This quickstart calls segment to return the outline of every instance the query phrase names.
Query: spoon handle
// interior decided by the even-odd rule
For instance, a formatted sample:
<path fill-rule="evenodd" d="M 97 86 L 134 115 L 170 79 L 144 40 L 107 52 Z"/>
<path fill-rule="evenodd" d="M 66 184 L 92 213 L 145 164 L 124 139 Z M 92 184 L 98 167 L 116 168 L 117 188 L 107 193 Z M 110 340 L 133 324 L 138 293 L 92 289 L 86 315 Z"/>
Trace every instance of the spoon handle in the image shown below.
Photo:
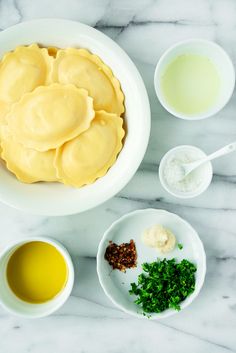
<path fill-rule="evenodd" d="M 232 142 L 234 143 L 231 143 L 218 150 L 202 159 L 193 163 L 191 167 L 188 172 L 188 173 L 204 163 L 211 160 L 215 159 L 219 157 L 227 154 L 232 152 L 236 150 L 236 142 Z"/>
<path fill-rule="evenodd" d="M 234 143 L 231 143 L 227 145 L 222 148 L 211 154 L 206 157 L 206 161 L 210 161 L 211 160 L 227 154 L 232 152 L 236 150 L 236 142 L 232 142 Z"/>

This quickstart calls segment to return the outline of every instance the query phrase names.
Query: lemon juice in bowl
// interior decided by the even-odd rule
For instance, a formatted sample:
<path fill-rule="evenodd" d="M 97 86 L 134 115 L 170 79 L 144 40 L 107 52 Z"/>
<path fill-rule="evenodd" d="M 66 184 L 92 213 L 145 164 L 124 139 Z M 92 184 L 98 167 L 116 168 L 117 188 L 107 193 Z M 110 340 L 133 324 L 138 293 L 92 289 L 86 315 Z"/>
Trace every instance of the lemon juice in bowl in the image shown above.
<path fill-rule="evenodd" d="M 163 107 L 169 112 L 176 117 L 187 120 L 200 120 L 214 115 L 220 111 L 226 104 L 229 100 L 233 92 L 235 83 L 235 71 L 231 60 L 227 53 L 220 46 L 213 42 L 201 39 L 192 39 L 180 42 L 171 47 L 162 55 L 157 64 L 154 77 L 154 84 L 156 93 L 159 100 Z"/>
<path fill-rule="evenodd" d="M 217 69 L 214 63 L 208 58 L 204 56 L 193 54 L 185 54 L 177 57 L 168 65 L 161 78 L 161 88 L 165 99 L 170 106 L 178 112 L 191 115 L 204 112 L 214 106 L 219 96 L 220 92 L 221 80 Z"/>

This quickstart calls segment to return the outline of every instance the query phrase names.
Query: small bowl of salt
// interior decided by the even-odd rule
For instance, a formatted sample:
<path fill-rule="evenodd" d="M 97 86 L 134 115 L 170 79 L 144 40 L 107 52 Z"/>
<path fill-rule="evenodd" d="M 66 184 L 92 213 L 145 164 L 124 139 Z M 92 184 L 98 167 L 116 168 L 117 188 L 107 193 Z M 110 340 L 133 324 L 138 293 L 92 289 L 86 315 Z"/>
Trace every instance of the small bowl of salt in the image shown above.
<path fill-rule="evenodd" d="M 171 194 L 176 197 L 183 198 L 192 198 L 197 196 L 204 192 L 207 189 L 211 182 L 213 174 L 212 165 L 209 161 L 200 166 L 184 178 L 182 178 L 182 166 L 196 161 L 206 157 L 205 153 L 197 147 L 188 145 L 182 145 L 174 148 L 168 151 L 163 157 L 160 163 L 159 170 L 159 176 L 161 183 L 165 190 Z"/>

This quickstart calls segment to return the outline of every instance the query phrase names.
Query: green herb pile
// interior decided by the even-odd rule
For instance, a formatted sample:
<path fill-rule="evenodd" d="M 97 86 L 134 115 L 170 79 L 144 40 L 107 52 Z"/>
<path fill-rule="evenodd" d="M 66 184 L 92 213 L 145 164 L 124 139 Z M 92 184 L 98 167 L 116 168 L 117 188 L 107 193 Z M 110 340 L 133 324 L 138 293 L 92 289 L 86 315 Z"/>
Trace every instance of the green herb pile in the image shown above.
<path fill-rule="evenodd" d="M 141 306 L 144 313 L 159 313 L 169 308 L 172 308 L 176 310 L 180 310 L 180 303 L 188 297 L 195 289 L 195 278 L 196 266 L 192 263 L 185 259 L 178 264 L 174 258 L 170 260 L 165 259 L 150 263 L 146 263 L 142 264 L 143 271 L 145 271 L 138 276 L 138 284 L 135 283 L 131 283 L 131 289 L 129 293 L 137 296 L 135 303 Z"/>

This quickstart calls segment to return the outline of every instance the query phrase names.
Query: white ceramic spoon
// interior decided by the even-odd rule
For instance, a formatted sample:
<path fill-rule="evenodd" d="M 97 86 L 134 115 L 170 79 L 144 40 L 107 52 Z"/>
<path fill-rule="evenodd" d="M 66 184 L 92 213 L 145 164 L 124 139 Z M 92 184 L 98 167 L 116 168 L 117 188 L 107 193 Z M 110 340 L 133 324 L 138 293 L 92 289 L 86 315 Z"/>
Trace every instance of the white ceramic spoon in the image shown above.
<path fill-rule="evenodd" d="M 201 159 L 191 163 L 182 164 L 181 166 L 181 170 L 180 177 L 178 181 L 180 181 L 182 180 L 194 170 L 206 162 L 217 158 L 230 153 L 236 150 L 236 142 L 234 142 L 227 145 L 213 153 Z"/>

